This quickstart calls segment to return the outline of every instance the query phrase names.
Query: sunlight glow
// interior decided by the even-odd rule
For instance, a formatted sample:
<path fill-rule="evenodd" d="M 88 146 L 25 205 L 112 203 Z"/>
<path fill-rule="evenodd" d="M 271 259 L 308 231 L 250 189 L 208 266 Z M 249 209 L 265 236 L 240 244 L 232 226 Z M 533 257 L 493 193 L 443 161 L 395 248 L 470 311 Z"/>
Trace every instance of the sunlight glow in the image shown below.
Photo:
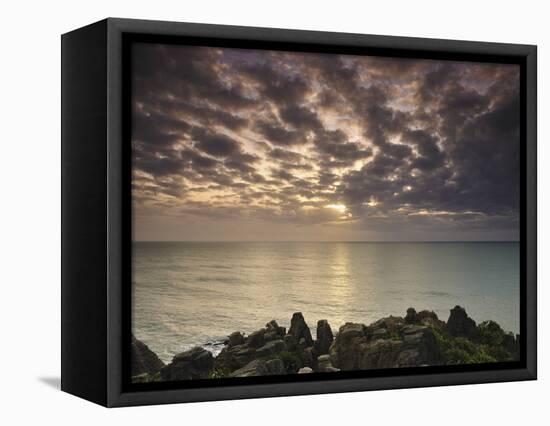
<path fill-rule="evenodd" d="M 347 210 L 347 207 L 345 205 L 341 204 L 330 204 L 324 207 L 328 208 L 333 209 L 343 213 Z"/>
<path fill-rule="evenodd" d="M 470 211 L 456 212 L 452 211 L 436 210 L 432 210 L 422 209 L 415 212 L 408 213 L 408 216 L 457 216 L 461 215 L 466 216 L 484 216 L 484 214 L 480 212 Z"/>
<path fill-rule="evenodd" d="M 371 196 L 368 202 L 362 203 L 365 205 L 366 205 L 370 207 L 375 207 L 379 205 L 381 203 L 375 199 L 377 198 L 375 198 Z"/>

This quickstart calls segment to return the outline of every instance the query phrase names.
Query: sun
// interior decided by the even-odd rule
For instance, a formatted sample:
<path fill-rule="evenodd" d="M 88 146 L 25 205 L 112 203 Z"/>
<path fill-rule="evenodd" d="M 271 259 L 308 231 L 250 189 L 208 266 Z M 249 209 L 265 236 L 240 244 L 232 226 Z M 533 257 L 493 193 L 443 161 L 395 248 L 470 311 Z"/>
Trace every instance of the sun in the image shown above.
<path fill-rule="evenodd" d="M 325 206 L 327 208 L 333 209 L 338 211 L 338 212 L 342 213 L 346 212 L 347 208 L 344 204 L 330 204 Z"/>

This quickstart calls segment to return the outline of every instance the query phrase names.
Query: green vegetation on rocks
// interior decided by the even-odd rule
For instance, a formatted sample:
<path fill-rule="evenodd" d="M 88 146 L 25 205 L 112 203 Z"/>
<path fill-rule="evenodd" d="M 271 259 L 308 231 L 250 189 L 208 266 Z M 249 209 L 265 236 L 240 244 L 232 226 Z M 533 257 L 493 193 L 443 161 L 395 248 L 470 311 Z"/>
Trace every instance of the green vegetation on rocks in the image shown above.
<path fill-rule="evenodd" d="M 217 379 L 226 378 L 230 376 L 231 372 L 229 369 L 223 368 L 215 368 L 217 369 L 213 369 L 208 375 L 208 379 Z"/>
<path fill-rule="evenodd" d="M 456 305 L 451 311 L 447 322 L 440 320 L 434 312 L 426 310 L 418 312 L 412 308 L 408 309 L 405 317 L 390 316 L 366 325 L 358 323 L 345 323 L 335 335 L 326 320 L 318 320 L 315 340 L 302 314 L 298 312 L 293 315 L 288 332 L 274 320 L 267 323 L 265 327 L 247 335 L 237 332 L 231 334 L 221 352 L 215 357 L 202 347 L 196 347 L 176 355 L 167 366 L 145 345 L 134 337 L 132 341 L 132 379 L 134 383 L 145 383 L 156 381 L 205 379 L 222 379 L 230 377 L 241 377 L 311 373 L 326 373 L 344 370 L 357 370 L 437 365 L 478 364 L 519 360 L 519 337 L 504 331 L 495 321 L 484 321 L 478 325 L 466 313 L 464 308 Z"/>

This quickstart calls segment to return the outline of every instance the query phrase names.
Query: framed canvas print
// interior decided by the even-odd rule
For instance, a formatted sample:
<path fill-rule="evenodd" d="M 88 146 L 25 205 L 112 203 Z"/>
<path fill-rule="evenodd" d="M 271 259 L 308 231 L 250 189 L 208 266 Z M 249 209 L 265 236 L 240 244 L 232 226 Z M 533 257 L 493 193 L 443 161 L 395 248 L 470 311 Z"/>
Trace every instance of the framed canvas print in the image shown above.
<path fill-rule="evenodd" d="M 536 50 L 534 46 L 116 19 L 108 19 L 62 36 L 62 390 L 107 406 L 116 406 L 536 379 Z"/>

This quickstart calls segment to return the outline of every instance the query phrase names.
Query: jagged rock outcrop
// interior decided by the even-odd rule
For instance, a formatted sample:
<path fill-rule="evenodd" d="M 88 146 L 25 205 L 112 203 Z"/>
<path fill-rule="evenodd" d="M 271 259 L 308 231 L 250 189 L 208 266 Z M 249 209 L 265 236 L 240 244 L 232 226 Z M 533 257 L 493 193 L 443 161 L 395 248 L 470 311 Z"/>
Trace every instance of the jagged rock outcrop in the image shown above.
<path fill-rule="evenodd" d="M 440 320 L 435 312 L 426 310 L 423 310 L 419 312 L 418 311 L 417 316 L 418 322 L 421 324 L 430 326 L 438 328 L 442 328 L 445 327 L 445 322 Z"/>
<path fill-rule="evenodd" d="M 228 347 L 232 347 L 244 344 L 245 340 L 244 336 L 241 332 L 237 331 L 229 335 L 228 338 L 227 345 Z"/>
<path fill-rule="evenodd" d="M 231 373 L 229 377 L 244 377 L 263 376 L 268 375 L 268 371 L 266 366 L 266 362 L 262 360 L 256 359 L 247 364 L 243 367 Z"/>
<path fill-rule="evenodd" d="M 317 324 L 316 339 L 314 347 L 319 355 L 328 354 L 331 345 L 334 339 L 333 333 L 331 328 L 327 320 L 319 320 Z"/>
<path fill-rule="evenodd" d="M 488 346 L 489 348 L 501 348 L 505 351 L 518 358 L 519 358 L 519 340 L 511 333 L 507 333 L 501 328 L 499 324 L 494 321 L 488 320 L 490 321 L 485 321 L 479 324 L 477 338 L 480 343 Z M 489 352 L 493 352 L 490 349 Z"/>
<path fill-rule="evenodd" d="M 167 365 L 160 370 L 160 375 L 162 379 L 167 381 L 174 380 L 182 380 L 207 379 L 214 366 L 214 358 L 212 353 L 200 347 L 195 347 L 190 350 L 181 353 L 174 356 L 171 363 Z"/>
<path fill-rule="evenodd" d="M 268 372 L 269 375 L 283 375 L 287 373 L 286 370 L 284 363 L 280 358 L 274 358 L 266 361 L 266 368 Z"/>
<path fill-rule="evenodd" d="M 424 310 L 417 313 L 415 309 L 411 307 L 407 311 L 406 315 L 404 319 L 405 323 L 410 324 L 419 324 L 432 326 L 439 327 L 444 327 L 445 323 L 439 319 L 436 313 L 432 311 Z"/>
<path fill-rule="evenodd" d="M 177 354 L 169 365 L 164 366 L 158 357 L 137 339 L 132 338 L 132 379 L 135 383 L 163 380 L 191 380 L 195 379 L 337 372 L 341 370 L 357 370 L 423 366 L 430 365 L 496 362 L 519 360 L 519 336 L 504 332 L 495 321 L 484 321 L 478 325 L 468 316 L 463 308 L 457 306 L 452 309 L 448 322 L 441 321 L 434 312 L 426 310 L 418 311 L 410 307 L 404 317 L 390 316 L 366 325 L 358 323 L 345 323 L 335 336 L 327 320 L 318 321 L 315 342 L 302 314 L 298 312 L 293 314 L 288 332 L 273 319 L 265 327 L 246 336 L 239 332 L 231 333 L 225 342 L 223 350 L 214 358 L 211 352 L 199 347 Z"/>
<path fill-rule="evenodd" d="M 372 324 L 368 327 L 361 324 L 348 323 L 341 327 L 330 350 L 330 359 L 334 367 L 344 370 L 348 370 L 403 367 L 427 365 L 437 365 L 440 361 L 440 354 L 434 334 L 430 327 L 405 323 L 405 320 L 390 317 Z"/>
<path fill-rule="evenodd" d="M 317 362 L 318 354 L 316 350 L 313 346 L 309 346 L 304 348 L 300 355 L 304 365 L 308 367 L 310 367 L 314 369 L 317 369 Z"/>
<path fill-rule="evenodd" d="M 249 347 L 254 348 L 258 348 L 264 345 L 265 341 L 264 336 L 266 334 L 266 330 L 265 329 L 261 329 L 256 331 L 252 333 L 246 338 L 245 342 Z"/>
<path fill-rule="evenodd" d="M 417 312 L 416 311 L 414 308 L 411 307 L 407 309 L 405 318 L 405 322 L 409 324 L 414 324 L 418 322 Z"/>
<path fill-rule="evenodd" d="M 266 331 L 264 335 L 264 339 L 268 341 L 277 339 L 281 339 L 285 337 L 286 331 L 285 327 L 283 327 L 279 326 L 277 322 L 274 319 L 265 325 Z"/>
<path fill-rule="evenodd" d="M 256 359 L 252 361 L 243 367 L 231 373 L 228 377 L 246 377 L 261 376 L 278 375 L 282 375 L 286 374 L 285 368 L 284 364 L 282 360 L 277 358 L 267 360 L 261 359 Z"/>
<path fill-rule="evenodd" d="M 156 354 L 145 344 L 131 335 L 131 375 L 136 376 L 145 374 L 150 375 L 157 373 L 165 365 Z"/>
<path fill-rule="evenodd" d="M 245 344 L 230 347 L 226 346 L 217 356 L 214 363 L 214 368 L 217 369 L 227 371 L 232 371 L 243 367 L 255 358 L 256 349 L 248 346 Z"/>
<path fill-rule="evenodd" d="M 475 321 L 468 316 L 464 308 L 457 306 L 450 310 L 450 315 L 446 325 L 447 330 L 450 335 L 456 337 L 463 337 L 475 340 L 478 336 L 478 332 Z"/>
<path fill-rule="evenodd" d="M 318 368 L 317 366 L 318 372 L 333 372 L 340 371 L 340 370 L 334 367 L 330 359 L 330 355 L 326 354 L 318 357 L 317 362 Z"/>
<path fill-rule="evenodd" d="M 334 341 L 329 350 L 331 363 L 337 368 L 345 370 L 350 370 L 358 368 L 360 361 L 361 346 L 367 343 L 366 327 L 362 324 L 352 323 L 345 323 L 339 330 Z"/>
<path fill-rule="evenodd" d="M 401 329 L 400 333 L 403 341 L 403 346 L 400 351 L 396 360 L 396 364 L 401 367 L 410 366 L 439 365 L 441 361 L 441 355 L 433 329 L 427 326 L 411 325 L 407 325 Z"/>
<path fill-rule="evenodd" d="M 313 341 L 310 330 L 306 323 L 304 318 L 301 312 L 297 312 L 293 314 L 291 321 L 291 325 L 289 329 L 289 332 L 299 343 L 302 338 L 306 346 L 313 346 Z"/>
<path fill-rule="evenodd" d="M 228 343 L 216 358 L 214 364 L 214 369 L 220 371 L 233 371 L 242 369 L 254 360 L 258 358 L 276 358 L 280 353 L 288 350 L 285 340 L 285 336 L 286 329 L 279 326 L 275 320 L 273 320 L 266 324 L 265 328 L 255 331 L 245 337 L 239 333 L 239 335 L 231 334 Z M 285 370 L 280 374 L 287 374 Z M 284 364 L 277 363 L 279 366 Z M 232 340 L 235 344 L 231 344 Z"/>
<path fill-rule="evenodd" d="M 256 355 L 261 358 L 270 356 L 275 355 L 281 352 L 286 351 L 287 347 L 283 340 L 277 339 L 279 340 L 273 340 L 268 342 L 260 348 L 256 350 Z"/>
<path fill-rule="evenodd" d="M 365 331 L 368 337 L 379 338 L 398 337 L 399 331 L 405 324 L 404 318 L 400 317 L 391 316 L 382 318 L 372 323 L 368 326 L 363 326 L 365 327 Z"/>
<path fill-rule="evenodd" d="M 287 347 L 290 351 L 292 351 L 296 350 L 298 345 L 298 341 L 294 338 L 294 336 L 290 334 L 286 334 L 283 339 Z"/>
<path fill-rule="evenodd" d="M 514 333 L 505 333 L 502 340 L 501 345 L 505 350 L 512 354 L 513 358 L 519 358 L 520 345 L 519 344 L 519 336 L 518 334 L 515 338 L 513 334 Z"/>
<path fill-rule="evenodd" d="M 301 313 L 295 313 L 292 318 L 290 328 L 287 334 L 285 327 L 280 327 L 275 320 L 268 322 L 264 328 L 256 331 L 245 337 L 231 335 L 226 345 L 214 361 L 214 371 L 219 372 L 225 372 L 231 375 L 240 374 L 252 375 L 259 374 L 267 368 L 269 374 L 283 374 L 296 373 L 300 368 L 308 367 L 313 369 L 317 368 L 318 351 L 315 347 L 310 331 Z M 321 332 L 322 340 L 325 345 L 330 341 L 330 327 L 327 323 Z M 260 359 L 263 363 L 252 363 Z M 238 343 L 243 342 L 242 344 L 232 344 L 232 342 Z"/>

